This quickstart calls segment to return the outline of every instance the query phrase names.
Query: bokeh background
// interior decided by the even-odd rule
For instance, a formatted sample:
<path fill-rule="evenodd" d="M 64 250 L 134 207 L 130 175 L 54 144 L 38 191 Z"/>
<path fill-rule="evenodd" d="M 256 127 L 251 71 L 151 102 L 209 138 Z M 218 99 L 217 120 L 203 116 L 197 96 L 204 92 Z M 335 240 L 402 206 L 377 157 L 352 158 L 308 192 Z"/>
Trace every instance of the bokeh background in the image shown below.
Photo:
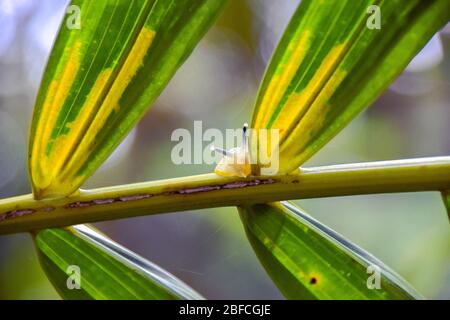
<path fill-rule="evenodd" d="M 282 32 L 299 1 L 295 0 L 231 0 L 224 14 L 199 45 L 143 119 L 102 167 L 83 187 L 90 188 L 211 172 L 214 167 L 205 165 L 174 165 L 169 155 L 175 143 L 170 141 L 171 132 L 177 128 L 192 129 L 194 120 L 202 120 L 205 128 L 237 128 L 250 119 L 257 88 L 265 67 Z M 260 266 L 247 241 L 235 208 L 222 208 L 167 214 L 100 223 L 96 226 L 117 241 L 176 275 L 209 299 L 282 299 L 281 295 Z M 450 27 L 436 35 L 399 78 L 373 105 L 306 164 L 319 165 L 442 155 L 450 155 L 450 72 Z M 301 205 L 312 215 L 375 255 L 402 275 L 428 298 L 450 299 L 450 233 L 449 222 L 439 194 L 431 192 L 344 197 L 301 201 Z M 42 73 L 64 11 L 67 1 L 51 0 L 0 0 L 0 198 L 30 193 L 26 164 L 27 136 L 34 100 Z M 0 236 L 0 299 L 59 299 L 40 268 L 30 236 L 26 234 Z"/>

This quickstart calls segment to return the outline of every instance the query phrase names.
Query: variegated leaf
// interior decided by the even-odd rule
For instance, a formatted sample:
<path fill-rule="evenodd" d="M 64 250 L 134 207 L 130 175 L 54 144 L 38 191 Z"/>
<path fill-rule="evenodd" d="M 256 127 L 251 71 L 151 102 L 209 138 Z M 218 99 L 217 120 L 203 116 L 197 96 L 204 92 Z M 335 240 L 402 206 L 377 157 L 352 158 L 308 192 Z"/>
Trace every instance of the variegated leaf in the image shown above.
<path fill-rule="evenodd" d="M 279 150 L 280 158 L 279 173 L 290 173 L 296 169 L 316 152 L 364 108 L 374 101 L 399 74 L 413 57 L 427 42 L 450 18 L 450 0 L 391 0 L 387 1 L 361 0 L 329 0 L 325 1 L 303 0 L 291 20 L 270 62 L 260 89 L 254 112 L 252 127 L 256 129 L 267 128 L 278 129 L 280 136 Z M 251 139 L 255 148 L 255 139 Z"/>
<path fill-rule="evenodd" d="M 165 1 L 113 0 L 75 0 L 70 4 L 79 6 L 81 29 L 72 29 L 63 21 L 43 78 L 35 106 L 30 138 L 29 157 L 29 168 L 34 193 L 37 198 L 66 195 L 75 191 L 103 162 L 141 117 L 159 94 L 208 29 L 223 7 L 225 0 L 169 0 Z"/>

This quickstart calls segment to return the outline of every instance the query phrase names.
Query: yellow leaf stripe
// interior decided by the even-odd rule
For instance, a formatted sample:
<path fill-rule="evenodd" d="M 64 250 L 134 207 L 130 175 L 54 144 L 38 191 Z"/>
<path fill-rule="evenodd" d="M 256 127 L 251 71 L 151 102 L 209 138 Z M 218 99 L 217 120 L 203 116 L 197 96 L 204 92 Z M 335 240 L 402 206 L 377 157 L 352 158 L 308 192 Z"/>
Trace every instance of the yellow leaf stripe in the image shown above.
<path fill-rule="evenodd" d="M 327 115 L 333 106 L 328 103 L 331 97 L 346 76 L 348 71 L 337 68 L 336 70 L 336 65 L 346 51 L 346 44 L 341 44 L 334 47 L 328 54 L 315 74 L 304 89 L 299 93 L 294 93 L 290 96 L 286 105 L 274 125 L 275 128 L 284 129 L 285 139 L 281 140 L 280 153 L 280 158 L 291 158 L 296 155 L 307 146 L 313 136 L 323 127 Z"/>
<path fill-rule="evenodd" d="M 282 110 L 278 115 L 272 127 L 280 129 L 282 137 L 297 124 L 302 117 L 307 113 L 311 104 L 328 79 L 344 49 L 344 45 L 341 44 L 334 47 L 328 54 L 317 71 L 304 89 L 300 93 L 293 92 L 288 98 Z M 334 86 L 329 82 L 337 82 L 330 79 L 325 88 Z M 323 96 L 321 93 L 322 99 L 323 101 Z"/>
<path fill-rule="evenodd" d="M 309 32 L 305 32 L 299 37 L 298 41 L 291 42 L 288 47 L 284 58 L 286 62 L 282 63 L 271 80 L 261 101 L 258 112 L 254 121 L 253 128 L 262 128 L 268 123 L 273 112 L 278 106 L 282 98 L 303 60 L 308 48 Z M 263 124 L 264 126 L 259 126 Z"/>
<path fill-rule="evenodd" d="M 43 112 L 40 119 L 47 119 L 44 125 L 38 126 L 35 137 L 35 141 L 32 152 L 34 156 L 31 157 L 32 160 L 30 166 L 31 171 L 40 174 L 36 178 L 39 182 L 39 186 L 45 186 L 49 184 L 51 177 L 45 173 L 50 164 L 47 157 L 37 157 L 41 150 L 45 150 L 44 142 L 48 142 L 50 140 L 51 134 L 57 120 L 60 110 L 66 99 L 80 66 L 80 42 L 76 42 L 73 46 L 68 49 L 69 55 L 67 60 L 63 68 L 62 74 L 56 79 L 51 82 L 42 108 Z"/>
<path fill-rule="evenodd" d="M 284 171 L 291 161 L 299 155 L 301 150 L 306 147 L 316 132 L 322 128 L 328 113 L 332 107 L 329 103 L 330 98 L 348 73 L 344 70 L 339 69 L 338 64 L 348 48 L 348 43 L 342 43 L 334 46 L 323 60 L 320 66 L 304 88 L 299 91 L 293 90 L 287 98 L 283 98 L 292 83 L 293 78 L 300 67 L 308 47 L 308 40 L 310 36 L 310 32 L 306 30 L 298 40 L 290 43 L 287 52 L 291 53 L 284 58 L 287 62 L 279 64 L 283 67 L 275 72 L 262 99 L 253 125 L 255 129 L 266 128 L 279 129 L 280 140 L 280 172 Z M 278 113 L 273 112 L 280 109 Z"/>
<path fill-rule="evenodd" d="M 41 144 L 35 143 L 34 154 L 32 158 L 41 160 L 40 170 L 33 170 L 41 173 L 34 181 L 36 189 L 40 190 L 40 196 L 54 196 L 64 194 L 80 181 L 74 179 L 69 186 L 64 178 L 68 175 L 76 175 L 81 165 L 91 152 L 96 142 L 96 137 L 105 124 L 109 116 L 121 108 L 119 104 L 120 99 L 139 68 L 143 65 L 143 60 L 155 36 L 155 32 L 149 28 L 143 27 L 139 33 L 135 42 L 110 88 L 107 87 L 113 73 L 113 69 L 106 69 L 100 73 L 76 119 L 67 125 L 68 132 L 59 136 L 45 161 L 38 154 L 38 149 L 43 150 Z M 69 59 L 59 85 L 61 92 L 67 94 L 74 78 L 79 65 L 75 52 Z M 39 135 L 37 139 L 40 143 L 49 141 L 50 135 L 50 129 L 54 128 L 54 124 L 64 99 L 60 99 L 57 92 L 54 100 L 60 105 L 54 105 L 50 108 L 44 108 L 44 110 L 54 110 L 48 121 L 46 127 L 45 135 Z M 49 96 L 44 103 L 50 103 L 53 99 Z M 102 102 L 105 89 L 109 90 Z M 51 96 L 52 90 L 48 91 Z M 71 75 L 66 77 L 66 73 Z"/>

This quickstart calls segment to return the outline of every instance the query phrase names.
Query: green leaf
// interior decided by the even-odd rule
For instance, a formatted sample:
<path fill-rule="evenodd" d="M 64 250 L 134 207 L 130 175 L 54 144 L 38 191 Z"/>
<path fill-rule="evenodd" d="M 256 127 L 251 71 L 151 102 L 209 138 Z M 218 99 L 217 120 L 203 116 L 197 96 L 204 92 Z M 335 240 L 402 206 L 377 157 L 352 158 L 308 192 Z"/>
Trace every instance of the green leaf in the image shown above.
<path fill-rule="evenodd" d="M 442 192 L 442 196 L 444 204 L 447 210 L 447 214 L 448 214 L 450 220 L 450 190 L 447 190 Z"/>
<path fill-rule="evenodd" d="M 36 232 L 34 236 L 36 247 L 41 264 L 48 277 L 63 299 L 203 299 L 200 295 L 172 275 L 155 265 L 130 251 L 89 227 L 81 225 L 65 229 L 48 229 Z M 80 281 L 80 289 L 73 288 L 78 274 Z M 69 289 L 68 282 L 73 286 Z"/>
<path fill-rule="evenodd" d="M 264 204 L 240 207 L 239 211 L 248 237 L 259 259 L 274 282 L 287 299 L 409 299 L 420 298 L 419 294 L 394 272 L 387 267 L 383 263 L 322 224 L 291 203 L 280 203 Z M 376 274 L 380 275 L 380 289 L 375 288 L 369 289 L 368 284 L 376 286 Z M 374 269 L 368 270 L 369 265 Z M 373 270 L 380 270 L 379 274 Z"/>
<path fill-rule="evenodd" d="M 361 0 L 329 0 L 325 1 L 303 0 L 293 16 L 271 60 L 261 85 L 254 112 L 252 127 L 256 129 L 266 128 L 279 129 L 280 138 L 279 149 L 280 158 L 279 173 L 289 173 L 295 170 L 334 136 L 363 109 L 372 103 L 402 71 L 416 54 L 427 42 L 450 18 L 450 0 L 391 0 L 387 1 Z M 377 15 L 373 3 L 379 8 L 381 29 L 370 29 Z M 252 138 L 252 148 L 259 144 Z"/>
<path fill-rule="evenodd" d="M 29 168 L 34 193 L 37 198 L 67 195 L 74 192 L 103 162 L 143 115 L 218 16 L 226 0 L 173 0 L 161 1 L 99 0 L 93 1 L 75 0 L 70 4 L 80 6 L 81 29 L 69 29 L 64 21 L 61 27 L 46 68 L 36 102 L 31 129 L 29 155 Z"/>

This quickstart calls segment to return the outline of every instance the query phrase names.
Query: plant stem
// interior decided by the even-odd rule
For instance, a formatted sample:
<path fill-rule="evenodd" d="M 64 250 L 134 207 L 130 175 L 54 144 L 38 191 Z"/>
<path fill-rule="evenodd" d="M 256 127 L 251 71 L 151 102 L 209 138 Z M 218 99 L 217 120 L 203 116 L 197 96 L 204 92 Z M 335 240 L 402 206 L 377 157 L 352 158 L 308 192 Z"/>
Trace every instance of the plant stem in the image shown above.
<path fill-rule="evenodd" d="M 327 166 L 306 168 L 301 168 L 298 174 L 243 178 L 221 177 L 214 174 L 208 174 L 111 187 L 82 191 L 67 197 L 35 200 L 31 194 L 0 200 L 0 234 L 14 233 L 46 228 L 117 219 L 153 214 L 205 208 L 229 206 L 285 200 L 382 193 L 426 191 L 440 191 L 450 189 L 450 157 L 440 157 Z"/>

